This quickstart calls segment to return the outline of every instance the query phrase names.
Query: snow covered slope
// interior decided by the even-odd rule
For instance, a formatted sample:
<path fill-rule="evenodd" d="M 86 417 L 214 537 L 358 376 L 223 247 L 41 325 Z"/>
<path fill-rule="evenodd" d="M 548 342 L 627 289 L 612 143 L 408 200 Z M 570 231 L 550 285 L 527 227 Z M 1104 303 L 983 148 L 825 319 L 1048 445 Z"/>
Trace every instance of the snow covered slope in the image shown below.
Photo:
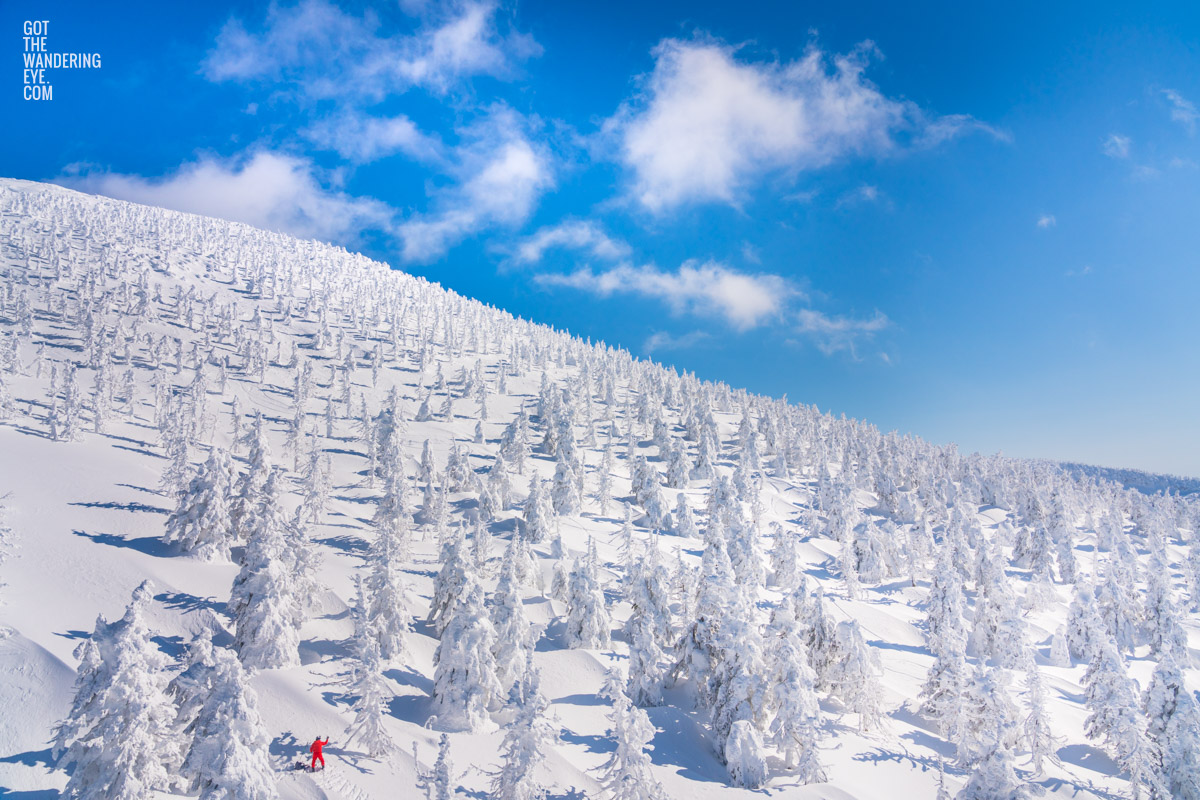
<path fill-rule="evenodd" d="M 0 784 L 6 797 L 46 797 L 110 779 L 112 769 L 147 775 L 163 796 L 238 784 L 233 796 L 371 798 L 457 795 L 599 797 L 616 786 L 688 797 L 859 798 L 965 796 L 1123 797 L 1133 781 L 1195 798 L 1195 651 L 1200 506 L 1193 497 L 1149 496 L 1047 464 L 973 456 L 680 374 L 514 317 L 341 249 L 228 223 L 12 180 L 0 182 L 0 494 L 7 509 L 0 582 Z M 331 737 L 324 773 L 290 770 L 316 735 Z M 244 742 L 243 762 L 228 764 L 212 741 Z M 85 694 L 102 688 L 94 705 L 81 707 L 74 682 L 82 658 Z M 138 713 L 112 687 L 137 686 Z M 74 748 L 56 764 L 55 730 Z M 149 579 L 149 591 L 125 614 L 135 589 Z M 435 770 L 443 730 L 449 766 Z"/>

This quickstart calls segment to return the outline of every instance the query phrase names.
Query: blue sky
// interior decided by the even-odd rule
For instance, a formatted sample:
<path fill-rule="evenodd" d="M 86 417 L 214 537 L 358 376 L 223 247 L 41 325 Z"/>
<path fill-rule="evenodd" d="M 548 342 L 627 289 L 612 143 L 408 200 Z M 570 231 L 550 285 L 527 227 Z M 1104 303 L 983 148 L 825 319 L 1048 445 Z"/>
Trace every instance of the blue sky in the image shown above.
<path fill-rule="evenodd" d="M 0 173 L 248 222 L 346 245 L 500 307 L 719 380 L 974 450 L 1200 475 L 1200 314 L 1200 9 L 1184 3 L 1135 10 L 1116 4 L 1009 4 L 1002 10 L 943 5 L 764 3 L 389 3 L 210 4 L 18 2 L 0 7 L 0 25 L 12 32 L 11 91 L 3 93 Z M 23 102 L 18 81 L 21 22 L 48 19 L 50 51 L 100 51 L 102 69 L 54 72 L 52 102 Z"/>

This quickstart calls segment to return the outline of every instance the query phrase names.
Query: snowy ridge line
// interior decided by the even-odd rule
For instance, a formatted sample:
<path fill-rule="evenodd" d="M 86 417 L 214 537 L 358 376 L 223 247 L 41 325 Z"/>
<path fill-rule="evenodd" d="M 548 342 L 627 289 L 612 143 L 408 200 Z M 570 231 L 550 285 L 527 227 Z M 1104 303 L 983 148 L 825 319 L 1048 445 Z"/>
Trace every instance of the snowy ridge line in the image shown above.
<path fill-rule="evenodd" d="M 20 791 L 62 790 L 66 797 L 390 797 L 421 791 L 428 797 L 750 798 L 762 789 L 784 797 L 1196 797 L 1200 732 L 1193 647 L 1200 593 L 1200 504 L 1194 496 L 1148 494 L 1042 462 L 970 455 L 677 372 L 515 317 L 342 249 L 229 223 L 6 180 L 0 191 L 0 485 L 21 543 L 3 569 L 0 680 L 20 691 L 0 700 L 0 785 Z M 317 734 L 330 735 L 327 773 L 285 774 Z M 431 771 L 415 753 L 439 753 Z"/>

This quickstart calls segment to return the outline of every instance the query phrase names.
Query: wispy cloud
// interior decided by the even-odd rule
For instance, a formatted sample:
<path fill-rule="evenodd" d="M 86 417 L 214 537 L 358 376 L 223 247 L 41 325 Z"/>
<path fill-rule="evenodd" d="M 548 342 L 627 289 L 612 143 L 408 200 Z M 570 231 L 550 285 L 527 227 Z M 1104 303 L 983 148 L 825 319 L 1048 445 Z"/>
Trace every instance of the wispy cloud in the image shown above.
<path fill-rule="evenodd" d="M 854 207 L 864 205 L 882 204 L 890 207 L 890 201 L 882 191 L 876 186 L 868 184 L 864 184 L 842 194 L 836 202 L 835 207 L 839 208 Z"/>
<path fill-rule="evenodd" d="M 597 223 L 590 220 L 568 220 L 557 225 L 544 227 L 518 244 L 512 257 L 519 263 L 532 264 L 539 263 L 548 251 L 556 249 L 570 250 L 586 254 L 598 260 L 611 262 L 629 258 L 630 248 L 626 243 L 608 236 Z"/>
<path fill-rule="evenodd" d="M 404 115 L 389 117 L 373 117 L 356 110 L 345 109 L 321 119 L 303 131 L 303 135 L 320 148 L 335 151 L 344 158 L 356 163 L 366 163 L 388 156 L 401 153 L 421 162 L 437 162 L 444 159 L 442 143 L 436 138 L 422 132 L 410 118 Z"/>
<path fill-rule="evenodd" d="M 415 32 L 383 35 L 380 17 L 370 9 L 357 17 L 324 0 L 303 0 L 292 7 L 272 3 L 260 30 L 252 33 L 237 18 L 231 18 L 222 29 L 202 65 L 203 75 L 213 81 L 270 82 L 279 91 L 289 86 L 294 98 L 305 101 L 365 99 L 375 101 L 418 85 L 435 92 L 446 92 L 460 80 L 482 74 L 506 79 L 516 73 L 518 63 L 540 53 L 540 47 L 525 33 L 498 30 L 494 2 L 469 2 L 430 6 L 439 15 L 427 18 Z"/>
<path fill-rule="evenodd" d="M 872 317 L 865 319 L 855 319 L 843 316 L 832 316 L 814 309 L 801 309 L 797 315 L 796 332 L 812 340 L 818 348 L 827 355 L 845 351 L 858 358 L 857 350 L 860 343 L 870 339 L 877 333 L 891 325 L 890 320 L 878 310 Z"/>
<path fill-rule="evenodd" d="M 690 40 L 666 39 L 654 49 L 655 68 L 645 81 L 645 93 L 626 104 L 605 125 L 605 133 L 616 141 L 618 157 L 633 173 L 632 195 L 654 212 L 695 201 L 737 202 L 738 196 L 754 178 L 768 171 L 792 172 L 819 167 L 846 156 L 887 154 L 906 142 L 914 146 L 932 146 L 971 130 L 996 131 L 968 116 L 931 117 L 911 102 L 886 97 L 863 75 L 876 49 L 867 42 L 848 54 L 830 57 L 814 47 L 800 60 L 780 63 L 739 60 L 736 49 L 709 39 Z"/>
<path fill-rule="evenodd" d="M 455 152 L 456 163 L 451 170 L 459 182 L 449 187 L 434 190 L 434 211 L 410 217 L 397 228 L 403 242 L 402 255 L 406 261 L 427 262 L 443 256 L 452 246 L 485 229 L 496 227 L 516 227 L 527 221 L 543 192 L 554 184 L 550 157 L 535 145 L 527 134 L 523 119 L 509 109 L 498 108 L 484 121 L 462 133 L 469 141 Z"/>
<path fill-rule="evenodd" d="M 1039 229 L 1046 229 L 1056 227 L 1057 223 L 1056 217 L 1052 214 L 1041 214 L 1037 220 L 1036 225 Z"/>
<path fill-rule="evenodd" d="M 1132 142 L 1130 138 L 1116 133 L 1112 133 L 1102 142 L 1102 150 L 1105 155 L 1111 158 L 1124 159 L 1129 157 Z"/>
<path fill-rule="evenodd" d="M 675 271 L 665 271 L 650 265 L 641 266 L 621 265 L 598 272 L 586 268 L 567 274 L 542 274 L 535 277 L 541 284 L 569 287 L 603 296 L 619 293 L 633 294 L 664 301 L 676 313 L 690 313 L 702 316 L 719 316 L 735 329 L 744 331 L 781 316 L 788 299 L 799 294 L 783 277 L 772 274 L 750 274 L 730 268 L 718 262 L 688 261 Z"/>
<path fill-rule="evenodd" d="M 378 200 L 352 196 L 323 185 L 320 172 L 308 159 L 276 152 L 261 150 L 230 159 L 206 157 L 185 164 L 171 174 L 155 178 L 81 168 L 59 178 L 58 183 L 89 192 L 136 202 L 235 221 L 299 236 L 350 244 L 365 230 L 391 230 L 396 211 Z"/>
<path fill-rule="evenodd" d="M 1192 101 L 1185 98 L 1174 89 L 1164 89 L 1163 94 L 1171 105 L 1170 113 L 1171 119 L 1183 125 L 1190 133 L 1194 134 L 1196 130 L 1197 120 L 1200 120 L 1200 112 Z"/>
<path fill-rule="evenodd" d="M 662 331 L 653 332 L 643 343 L 642 350 L 647 355 L 666 350 L 678 350 L 687 349 L 713 338 L 711 333 L 698 330 L 679 335 L 675 335 Z"/>

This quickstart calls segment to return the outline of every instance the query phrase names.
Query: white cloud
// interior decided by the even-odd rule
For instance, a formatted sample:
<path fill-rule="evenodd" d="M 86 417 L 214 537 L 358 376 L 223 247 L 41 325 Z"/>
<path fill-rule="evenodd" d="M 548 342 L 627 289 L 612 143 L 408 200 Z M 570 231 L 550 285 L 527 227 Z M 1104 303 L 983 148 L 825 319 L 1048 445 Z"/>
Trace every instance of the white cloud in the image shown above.
<path fill-rule="evenodd" d="M 609 237 L 596 223 L 588 220 L 570 220 L 555 226 L 543 227 L 517 245 L 514 255 L 516 261 L 526 264 L 539 263 L 547 251 L 558 248 L 584 252 L 599 260 L 616 261 L 629 257 L 630 249 L 626 243 Z"/>
<path fill-rule="evenodd" d="M 1051 214 L 1044 214 L 1039 216 L 1035 226 L 1041 229 L 1045 229 L 1057 226 L 1057 221 L 1055 216 Z"/>
<path fill-rule="evenodd" d="M 755 177 L 772 170 L 794 171 L 815 168 L 849 155 L 878 155 L 894 150 L 904 138 L 915 145 L 933 145 L 971 129 L 993 130 L 965 115 L 929 119 L 914 103 L 887 98 L 862 74 L 875 50 L 868 42 L 849 54 L 829 57 L 813 48 L 798 62 L 770 63 L 739 61 L 734 49 L 716 42 L 667 39 L 655 49 L 656 66 L 647 81 L 644 95 L 629 103 L 605 124 L 605 132 L 619 140 L 620 159 L 634 172 L 633 193 L 642 204 L 655 211 L 692 201 L 736 202 L 738 193 Z"/>
<path fill-rule="evenodd" d="M 650 265 L 636 266 L 625 264 L 600 272 L 584 268 L 569 274 L 543 274 L 535 277 L 540 283 L 575 288 L 606 297 L 616 293 L 627 293 L 663 300 L 676 313 L 690 312 L 694 314 L 721 316 L 737 330 L 747 330 L 781 314 L 787 300 L 798 293 L 781 276 L 770 274 L 750 274 L 737 271 L 716 262 L 687 261 L 675 272 L 664 271 Z"/>
<path fill-rule="evenodd" d="M 1128 157 L 1130 153 L 1131 141 L 1129 137 L 1113 133 L 1103 142 L 1102 147 L 1104 154 L 1112 158 L 1116 158 L 1123 159 Z"/>
<path fill-rule="evenodd" d="M 884 203 L 890 206 L 890 201 L 875 185 L 865 184 L 847 192 L 840 196 L 835 204 L 837 208 L 852 207 L 868 204 Z"/>
<path fill-rule="evenodd" d="M 355 197 L 322 187 L 313 164 L 302 158 L 263 150 L 230 160 L 207 157 L 181 166 L 175 173 L 158 178 L 107 172 L 85 172 L 60 178 L 58 182 L 73 188 L 125 200 L 241 222 L 302 237 L 344 242 L 353 240 L 365 229 L 390 229 L 394 210 L 378 200 Z"/>
<path fill-rule="evenodd" d="M 1173 89 L 1166 89 L 1162 92 L 1171 104 L 1170 116 L 1172 120 L 1179 122 L 1191 133 L 1195 133 L 1197 120 L 1200 119 L 1200 113 L 1194 103 L 1185 98 Z"/>
<path fill-rule="evenodd" d="M 460 148 L 456 154 L 458 162 L 451 170 L 459 180 L 455 185 L 435 191 L 435 212 L 411 217 L 399 226 L 398 231 L 403 240 L 402 256 L 408 261 L 427 262 L 444 255 L 451 247 L 475 233 L 490 227 L 516 227 L 524 223 L 532 213 L 542 193 L 554 184 L 550 158 L 534 146 L 522 129 L 521 120 L 510 111 L 501 108 L 475 129 L 464 133 L 472 142 Z"/>
<path fill-rule="evenodd" d="M 675 335 L 662 331 L 658 331 L 648 336 L 642 346 L 642 351 L 648 355 L 658 351 L 687 349 L 712 338 L 711 334 L 703 331 L 694 331 L 680 335 Z"/>
<path fill-rule="evenodd" d="M 857 344 L 889 326 L 891 321 L 878 310 L 870 319 L 853 319 L 842 316 L 831 316 L 813 309 L 802 309 L 798 312 L 796 331 L 811 338 L 822 352 L 829 356 L 840 351 L 849 351 L 853 357 L 857 357 Z"/>
<path fill-rule="evenodd" d="M 324 118 L 304 131 L 304 135 L 319 147 L 335 151 L 344 158 L 361 164 L 399 153 L 425 163 L 442 159 L 442 146 L 438 140 L 422 132 L 411 119 L 404 115 L 383 118 L 367 116 L 356 111 L 346 110 Z"/>
<path fill-rule="evenodd" d="M 468 2 L 437 5 L 440 17 L 428 20 L 414 34 L 380 35 L 380 17 L 369 9 L 360 17 L 351 15 L 326 0 L 304 0 L 293 6 L 270 5 L 261 32 L 251 33 L 237 18 L 227 21 L 203 63 L 202 73 L 212 81 L 266 81 L 294 85 L 300 97 L 310 100 L 378 99 L 417 85 L 443 93 L 460 80 L 478 75 L 506 78 L 515 74 L 517 63 L 540 53 L 540 48 L 529 36 L 511 31 L 501 34 L 496 25 L 496 5 L 491 2 Z"/>

